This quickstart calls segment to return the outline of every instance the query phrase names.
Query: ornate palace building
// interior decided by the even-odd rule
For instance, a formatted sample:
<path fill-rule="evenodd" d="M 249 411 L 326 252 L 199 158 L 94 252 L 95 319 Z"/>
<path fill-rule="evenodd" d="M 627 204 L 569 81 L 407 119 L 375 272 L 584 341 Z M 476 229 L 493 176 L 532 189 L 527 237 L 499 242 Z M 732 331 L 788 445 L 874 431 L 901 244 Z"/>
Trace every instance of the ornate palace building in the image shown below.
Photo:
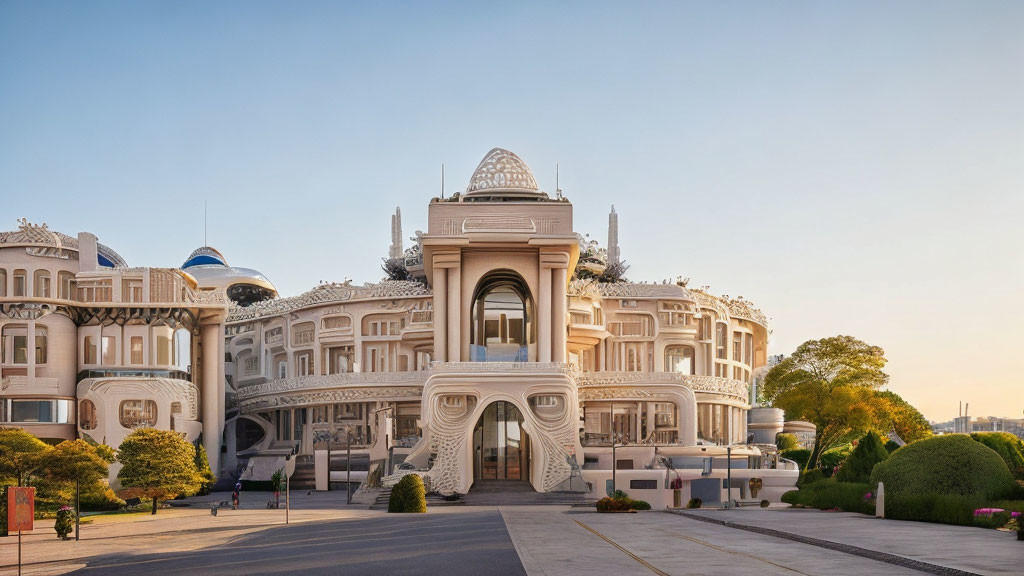
<path fill-rule="evenodd" d="M 177 270 L 127 268 L 117 255 L 84 233 L 76 240 L 30 224 L 0 237 L 0 301 L 3 305 L 3 420 L 48 437 L 86 436 L 115 446 L 135 425 L 178 429 L 206 444 L 213 468 L 226 478 L 264 479 L 281 466 L 311 469 L 317 488 L 351 480 L 373 487 L 405 473 L 422 473 L 431 491 L 463 494 L 490 481 L 515 481 L 538 492 L 583 491 L 597 498 L 614 485 L 658 505 L 679 505 L 678 497 L 774 499 L 795 482 L 797 469 L 774 456 L 771 445 L 754 443 L 747 429 L 752 384 L 767 360 L 766 316 L 746 300 L 724 298 L 677 283 L 631 283 L 623 280 L 615 209 L 609 217 L 608 243 L 604 249 L 573 230 L 573 205 L 558 192 L 552 197 L 540 190 L 528 166 L 512 152 L 495 148 L 482 159 L 464 192 L 429 201 L 427 229 L 405 250 L 399 212 L 393 218 L 386 280 L 373 285 L 322 284 L 299 296 L 280 298 L 271 283 L 256 271 L 231 267 L 216 249 L 201 247 Z M 366 464 L 349 478 L 328 451 L 347 447 Z"/>

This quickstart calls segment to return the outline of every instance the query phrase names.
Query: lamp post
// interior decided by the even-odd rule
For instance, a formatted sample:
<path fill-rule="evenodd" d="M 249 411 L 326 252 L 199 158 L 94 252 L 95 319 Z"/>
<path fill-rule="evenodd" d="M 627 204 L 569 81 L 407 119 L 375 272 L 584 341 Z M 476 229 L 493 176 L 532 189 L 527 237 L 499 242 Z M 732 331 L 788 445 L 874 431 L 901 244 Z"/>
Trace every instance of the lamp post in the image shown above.
<path fill-rule="evenodd" d="M 351 441 L 352 437 L 351 432 L 351 426 L 346 426 L 346 477 L 347 499 L 347 504 L 352 504 L 351 476 Z"/>
<path fill-rule="evenodd" d="M 726 509 L 732 508 L 731 507 L 731 446 L 727 446 L 727 485 L 728 483 L 727 492 L 727 496 Z"/>
<path fill-rule="evenodd" d="M 78 541 L 80 540 L 79 532 L 80 524 L 80 479 L 76 478 L 75 510 L 75 540 Z"/>

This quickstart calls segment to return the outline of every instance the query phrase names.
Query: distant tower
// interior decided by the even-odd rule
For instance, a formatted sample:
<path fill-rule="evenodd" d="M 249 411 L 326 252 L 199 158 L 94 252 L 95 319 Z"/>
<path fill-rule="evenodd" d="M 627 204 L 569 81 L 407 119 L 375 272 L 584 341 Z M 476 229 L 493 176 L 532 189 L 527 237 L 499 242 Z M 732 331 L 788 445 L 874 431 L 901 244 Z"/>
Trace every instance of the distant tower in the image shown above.
<path fill-rule="evenodd" d="M 608 235 L 607 258 L 607 265 L 612 265 L 620 262 L 620 252 L 618 242 L 618 217 L 613 204 L 609 216 Z"/>
<path fill-rule="evenodd" d="M 392 216 L 391 237 L 391 245 L 389 251 L 389 258 L 394 259 L 402 258 L 404 254 L 402 229 L 400 208 L 396 206 L 396 213 Z"/>

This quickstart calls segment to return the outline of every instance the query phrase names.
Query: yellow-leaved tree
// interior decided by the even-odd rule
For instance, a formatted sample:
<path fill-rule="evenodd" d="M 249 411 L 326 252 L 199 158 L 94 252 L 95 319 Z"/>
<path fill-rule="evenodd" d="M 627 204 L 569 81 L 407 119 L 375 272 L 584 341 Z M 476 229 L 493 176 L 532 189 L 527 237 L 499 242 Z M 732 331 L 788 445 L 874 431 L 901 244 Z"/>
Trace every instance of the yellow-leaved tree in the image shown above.
<path fill-rule="evenodd" d="M 157 514 L 157 500 L 173 498 L 179 495 L 193 495 L 199 490 L 203 480 L 195 465 L 195 448 L 180 433 L 141 427 L 125 438 L 118 448 L 118 459 L 123 465 L 117 475 L 122 487 L 137 495 L 151 498 L 153 503 L 152 514 Z"/>

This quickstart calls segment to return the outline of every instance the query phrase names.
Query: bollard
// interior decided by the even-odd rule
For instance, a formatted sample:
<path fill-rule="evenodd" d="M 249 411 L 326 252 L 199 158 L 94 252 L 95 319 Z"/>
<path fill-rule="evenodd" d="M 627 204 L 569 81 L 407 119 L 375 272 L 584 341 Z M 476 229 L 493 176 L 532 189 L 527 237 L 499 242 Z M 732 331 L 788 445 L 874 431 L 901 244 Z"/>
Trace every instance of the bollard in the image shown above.
<path fill-rule="evenodd" d="M 217 504 L 212 504 L 211 507 L 211 515 L 216 517 L 218 513 L 218 508 Z"/>
<path fill-rule="evenodd" d="M 882 482 L 879 482 L 877 487 L 876 496 L 876 505 L 875 516 L 878 518 L 884 518 L 885 516 L 884 509 L 885 511 L 884 497 L 885 499 L 884 490 L 884 486 Z"/>

